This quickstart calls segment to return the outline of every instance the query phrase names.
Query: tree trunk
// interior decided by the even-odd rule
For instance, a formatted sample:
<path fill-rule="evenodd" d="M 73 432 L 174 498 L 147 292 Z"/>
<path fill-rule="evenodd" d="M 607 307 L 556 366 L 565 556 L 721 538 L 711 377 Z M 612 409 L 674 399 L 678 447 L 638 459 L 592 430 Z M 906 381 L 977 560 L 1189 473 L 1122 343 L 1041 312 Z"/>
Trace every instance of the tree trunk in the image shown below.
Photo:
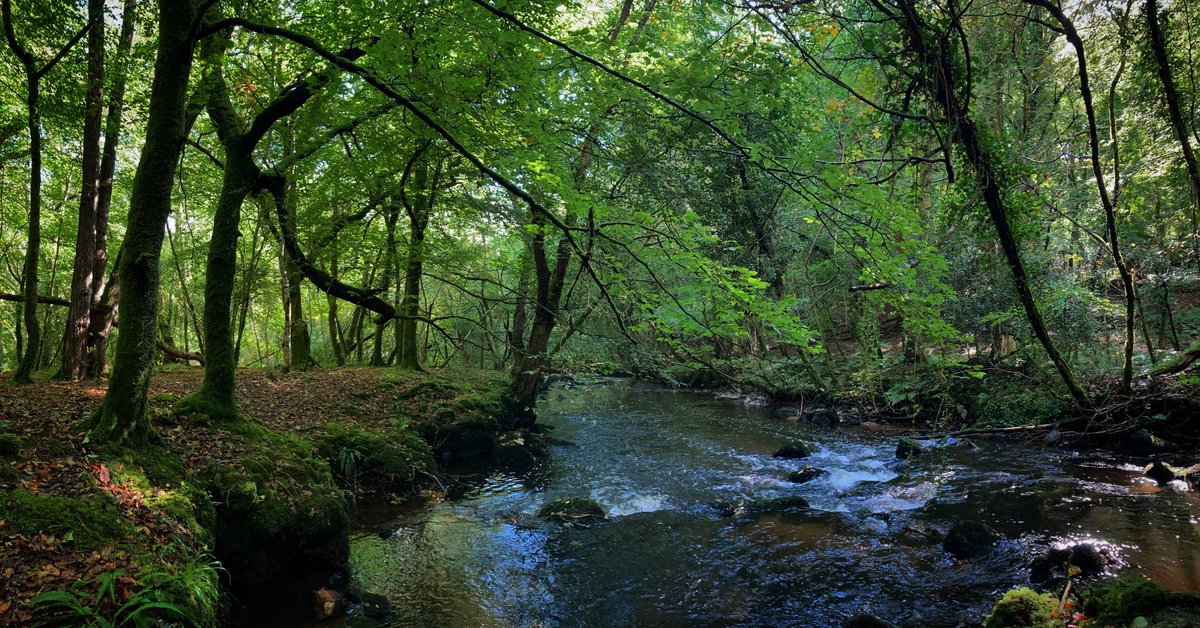
<path fill-rule="evenodd" d="M 204 294 L 204 377 L 200 390 L 185 401 L 189 408 L 218 420 L 230 420 L 238 417 L 234 393 L 234 374 L 236 365 L 231 310 L 237 270 L 237 247 L 241 210 L 245 197 L 251 192 L 259 173 L 251 155 L 257 140 L 246 134 L 243 123 L 233 106 L 221 69 L 224 59 L 220 50 L 207 50 L 223 48 L 224 41 L 212 40 L 205 42 L 205 58 L 213 69 L 204 88 L 208 90 L 206 108 L 225 150 L 225 158 L 222 185 L 215 214 L 207 258 Z"/>
<path fill-rule="evenodd" d="M 1080 91 L 1087 117 L 1093 174 L 1105 214 L 1110 251 L 1121 280 L 1125 301 L 1124 346 L 1121 390 L 1128 393 L 1132 382 L 1135 323 L 1135 311 L 1137 300 L 1132 274 L 1123 257 L 1119 242 L 1115 211 L 1115 201 L 1108 191 L 1101 162 L 1100 145 L 1097 124 L 1083 42 L 1071 21 L 1059 7 L 1046 0 L 1031 0 L 1031 3 L 1045 8 L 1060 25 L 1068 41 L 1075 49 L 1080 83 Z M 1112 127 L 1114 157 L 1118 155 L 1115 141 L 1116 129 Z M 1116 182 L 1119 187 L 1119 177 Z M 1115 158 L 1114 164 L 1119 163 Z"/>
<path fill-rule="evenodd" d="M 1009 224 L 1003 198 L 1003 185 L 1000 165 L 982 135 L 977 123 L 960 98 L 956 63 L 947 38 L 931 41 L 933 31 L 917 13 L 917 3 L 913 0 L 899 0 L 898 5 L 909 42 L 925 69 L 927 86 L 933 99 L 943 111 L 958 143 L 975 172 L 990 218 L 1011 272 L 1015 288 L 1031 328 L 1056 368 L 1064 384 L 1078 405 L 1086 407 L 1090 404 L 1087 396 L 1075 378 L 1069 365 L 1059 352 L 1048 332 L 1036 303 L 1015 237 Z"/>
<path fill-rule="evenodd" d="M 88 37 L 88 64 L 82 144 L 82 169 L 80 202 L 68 315 L 63 338 L 61 367 L 57 377 L 64 379 L 78 379 L 84 375 L 86 367 L 87 342 L 93 298 L 93 279 L 96 257 L 97 208 L 99 192 L 100 164 L 101 159 L 100 138 L 103 102 L 104 70 L 104 0 L 88 0 L 88 15 L 92 25 Z"/>
<path fill-rule="evenodd" d="M 1164 94 L 1168 115 L 1173 129 L 1180 146 L 1193 195 L 1192 202 L 1193 259 L 1200 265 L 1200 243 L 1197 243 L 1197 220 L 1196 207 L 1200 202 L 1200 171 L 1190 140 L 1189 131 L 1182 112 L 1179 96 L 1174 80 L 1166 50 L 1167 44 L 1160 22 L 1157 0 L 1146 0 L 1144 11 L 1150 35 L 1150 42 Z"/>
<path fill-rule="evenodd" d="M 175 170 L 186 135 L 185 107 L 194 46 L 191 30 L 197 10 L 193 0 L 159 0 L 158 47 L 151 90 L 145 140 L 133 184 L 125 239 L 118 272 L 123 289 L 121 327 L 111 376 L 104 401 L 90 422 L 89 435 L 93 441 L 136 444 L 150 439 L 154 431 L 146 416 L 147 398 L 157 347 L 157 321 L 159 294 L 159 261 L 166 222 L 170 212 Z"/>
<path fill-rule="evenodd" d="M 40 254 L 40 220 L 42 177 L 42 155 L 40 126 L 39 95 L 40 76 L 33 55 L 22 46 L 16 37 L 13 24 L 10 0 L 4 0 L 2 4 L 4 31 L 9 47 L 18 59 L 24 71 L 26 86 L 27 127 L 30 146 L 30 182 L 27 245 L 22 275 L 23 315 L 25 334 L 25 350 L 13 379 L 16 384 L 32 383 L 32 374 L 37 367 L 41 342 L 38 316 L 38 269 Z"/>
<path fill-rule="evenodd" d="M 112 86 L 105 123 L 103 155 L 101 159 L 95 217 L 95 260 L 93 264 L 91 293 L 92 299 L 87 340 L 87 376 L 98 379 L 105 369 L 108 339 L 117 309 L 116 299 L 120 293 L 115 276 L 106 283 L 108 259 L 106 248 L 117 152 L 122 126 L 122 118 L 129 59 L 136 27 L 137 0 L 126 0 L 123 11 L 121 31 L 115 60 Z"/>

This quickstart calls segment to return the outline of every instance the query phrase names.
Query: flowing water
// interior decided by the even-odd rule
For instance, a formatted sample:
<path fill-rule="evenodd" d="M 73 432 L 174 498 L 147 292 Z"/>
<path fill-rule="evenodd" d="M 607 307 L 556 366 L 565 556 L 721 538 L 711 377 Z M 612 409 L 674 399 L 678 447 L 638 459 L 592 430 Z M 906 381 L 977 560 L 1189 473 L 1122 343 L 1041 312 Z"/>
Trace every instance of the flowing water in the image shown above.
<path fill-rule="evenodd" d="M 363 589 L 385 595 L 393 605 L 388 626 L 464 626 L 757 625 L 834 626 L 859 611 L 911 625 L 936 626 L 980 619 L 1000 592 L 1029 581 L 1029 561 L 1048 547 L 1083 540 L 1105 545 L 1118 559 L 1115 569 L 1140 572 L 1175 590 L 1199 590 L 1197 497 L 1180 484 L 1161 488 L 1140 477 L 1140 468 L 1108 458 L 991 439 L 977 439 L 978 450 L 966 445 L 946 447 L 911 463 L 895 460 L 895 436 L 859 428 L 823 429 L 792 422 L 739 401 L 621 381 L 603 381 L 595 385 L 554 389 L 538 414 L 560 443 L 542 468 L 525 475 L 498 474 L 464 480 L 457 497 L 371 523 L 352 538 L 353 580 Z M 983 520 L 1006 538 L 987 558 L 956 561 L 921 532 L 946 528 L 958 520 Z M 594 498 L 610 513 L 611 521 L 586 527 L 547 524 L 535 516 L 545 501 L 565 496 Z M 811 502 L 811 512 L 725 516 L 711 503 L 744 501 L 798 494 Z M 783 443 L 799 437 L 818 444 L 821 450 L 804 461 L 775 459 L 771 454 Z M 802 486 L 787 482 L 785 476 L 806 463 L 830 473 Z"/>

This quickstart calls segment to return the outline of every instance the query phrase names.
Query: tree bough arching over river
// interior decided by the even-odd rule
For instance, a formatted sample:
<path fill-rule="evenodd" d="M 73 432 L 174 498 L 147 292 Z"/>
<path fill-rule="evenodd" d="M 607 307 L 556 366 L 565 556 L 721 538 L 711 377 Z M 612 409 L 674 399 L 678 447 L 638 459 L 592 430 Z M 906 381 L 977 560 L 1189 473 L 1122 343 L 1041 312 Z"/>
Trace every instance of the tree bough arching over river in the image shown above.
<path fill-rule="evenodd" d="M 0 0 L 0 446 L 0 623 L 257 625 L 273 621 L 459 625 L 729 623 L 804 625 L 1200 625 L 1194 482 L 1199 482 L 1200 170 L 1197 165 L 1200 10 L 1181 0 L 730 1 L 626 0 L 555 3 L 508 1 Z"/>

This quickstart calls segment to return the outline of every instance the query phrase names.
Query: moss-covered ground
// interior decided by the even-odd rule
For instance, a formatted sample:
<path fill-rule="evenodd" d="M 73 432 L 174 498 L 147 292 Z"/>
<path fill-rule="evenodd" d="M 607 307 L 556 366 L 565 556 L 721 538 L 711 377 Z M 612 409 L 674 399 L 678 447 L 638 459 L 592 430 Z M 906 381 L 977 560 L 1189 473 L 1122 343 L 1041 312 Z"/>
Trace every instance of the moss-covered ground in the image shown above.
<path fill-rule="evenodd" d="M 139 607 L 170 622 L 186 617 L 198 626 L 216 623 L 220 614 L 220 583 L 262 580 L 294 567 L 335 567 L 345 562 L 348 519 L 356 500 L 405 499 L 419 493 L 434 494 L 439 462 L 487 464 L 498 430 L 503 375 L 480 371 L 414 373 L 388 369 L 348 368 L 292 373 L 262 370 L 239 370 L 237 395 L 242 416 L 232 422 L 180 411 L 178 401 L 200 387 L 199 370 L 165 371 L 154 378 L 150 409 L 161 443 L 143 451 L 113 450 L 87 442 L 79 427 L 104 397 L 102 383 L 41 382 L 23 388 L 0 382 L 0 616 L 0 625 L 25 625 L 42 618 L 73 625 L 95 615 L 118 620 Z"/>

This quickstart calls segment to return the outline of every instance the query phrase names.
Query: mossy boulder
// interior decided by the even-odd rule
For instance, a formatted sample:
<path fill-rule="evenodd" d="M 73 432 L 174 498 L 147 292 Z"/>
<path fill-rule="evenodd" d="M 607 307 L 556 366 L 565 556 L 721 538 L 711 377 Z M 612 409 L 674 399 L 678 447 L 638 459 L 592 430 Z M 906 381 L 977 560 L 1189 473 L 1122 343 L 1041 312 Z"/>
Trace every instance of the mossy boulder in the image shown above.
<path fill-rule="evenodd" d="M 1129 626 L 1137 617 L 1149 617 L 1167 605 L 1169 595 L 1161 586 L 1149 580 L 1136 576 L 1128 576 L 1112 580 L 1097 582 L 1085 588 L 1080 595 L 1081 604 L 1080 609 L 1090 620 L 1089 625 L 1108 626 Z"/>
<path fill-rule="evenodd" d="M 22 439 L 14 435 L 5 433 L 0 433 L 0 461 L 9 461 L 16 460 L 20 457 L 21 451 L 24 445 Z"/>
<path fill-rule="evenodd" d="M 1001 538 L 994 530 L 985 524 L 978 522 L 965 522 L 954 525 L 947 534 L 943 542 L 943 549 L 960 559 L 970 558 L 982 555 L 992 550 L 999 542 Z"/>
<path fill-rule="evenodd" d="M 101 495 L 92 495 L 79 499 L 35 493 L 23 488 L 16 488 L 8 493 L 0 492 L 0 518 L 17 527 L 26 535 L 45 534 L 65 534 L 69 532 L 79 548 L 86 551 L 112 545 L 115 540 L 131 532 L 133 528 L 112 501 Z"/>
<path fill-rule="evenodd" d="M 810 465 L 805 465 L 802 469 L 789 473 L 787 480 L 793 483 L 806 483 L 823 476 L 828 475 L 828 471 L 815 468 Z"/>
<path fill-rule="evenodd" d="M 822 427 L 832 427 L 840 423 L 840 416 L 836 409 L 829 407 L 820 407 L 807 412 L 803 415 L 805 420 L 815 425 Z"/>
<path fill-rule="evenodd" d="M 547 521 L 562 523 L 591 523 L 607 519 L 607 514 L 596 501 L 588 498 L 558 498 L 547 503 L 538 511 L 538 516 Z"/>
<path fill-rule="evenodd" d="M 1055 618 L 1059 602 L 1053 594 L 1041 594 L 1025 586 L 1008 592 L 995 604 L 983 624 L 984 628 L 1049 628 L 1063 625 Z"/>
<path fill-rule="evenodd" d="M 773 456 L 778 458 L 793 459 L 800 459 L 808 457 L 817 451 L 816 446 L 808 442 L 797 440 L 785 444 L 776 451 Z"/>
<path fill-rule="evenodd" d="M 896 458 L 903 460 L 926 454 L 930 449 L 916 440 L 911 438 L 902 438 L 898 441 L 895 453 Z"/>

